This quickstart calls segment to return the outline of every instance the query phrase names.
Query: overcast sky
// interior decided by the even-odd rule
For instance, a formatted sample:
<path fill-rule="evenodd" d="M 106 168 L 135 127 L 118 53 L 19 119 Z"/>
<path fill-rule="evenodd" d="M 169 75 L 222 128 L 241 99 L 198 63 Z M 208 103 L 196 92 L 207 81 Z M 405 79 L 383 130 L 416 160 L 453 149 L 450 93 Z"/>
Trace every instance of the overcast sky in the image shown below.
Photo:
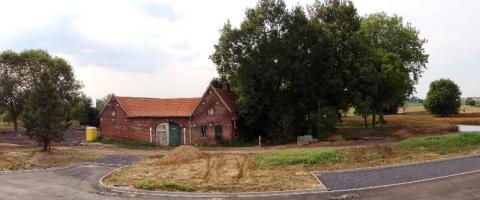
<path fill-rule="evenodd" d="M 208 59 L 219 36 L 219 30 L 228 18 L 236 26 L 243 19 L 245 8 L 255 6 L 257 0 L 189 0 L 151 1 L 135 0 L 127 1 L 115 0 L 43 1 L 4 0 L 0 2 L 0 50 L 12 49 L 17 51 L 34 48 L 46 49 L 50 53 L 67 59 L 73 66 L 77 79 L 81 80 L 84 86 L 83 90 L 89 97 L 99 98 L 109 93 L 125 96 L 166 97 L 192 97 L 201 95 L 212 77 L 216 76 L 215 65 Z M 396 13 L 420 30 L 422 37 L 428 39 L 426 50 L 430 57 L 428 67 L 416 88 L 418 92 L 417 96 L 424 97 L 432 80 L 443 78 L 449 78 L 459 84 L 464 96 L 480 96 L 480 66 L 480 22 L 479 1 L 431 0 L 359 0 L 354 2 L 360 15 L 383 11 L 389 14 Z M 288 6 L 311 4 L 314 0 L 287 0 Z"/>

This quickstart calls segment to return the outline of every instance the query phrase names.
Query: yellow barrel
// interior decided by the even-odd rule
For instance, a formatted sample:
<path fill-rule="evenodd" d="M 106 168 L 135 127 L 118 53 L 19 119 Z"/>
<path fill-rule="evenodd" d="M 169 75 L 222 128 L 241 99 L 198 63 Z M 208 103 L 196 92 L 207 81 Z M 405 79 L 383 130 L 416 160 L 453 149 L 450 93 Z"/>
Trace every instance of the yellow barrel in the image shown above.
<path fill-rule="evenodd" d="M 88 142 L 92 142 L 94 139 L 95 141 L 95 139 L 97 135 L 97 131 L 96 127 L 87 127 L 86 130 L 86 141 Z"/>

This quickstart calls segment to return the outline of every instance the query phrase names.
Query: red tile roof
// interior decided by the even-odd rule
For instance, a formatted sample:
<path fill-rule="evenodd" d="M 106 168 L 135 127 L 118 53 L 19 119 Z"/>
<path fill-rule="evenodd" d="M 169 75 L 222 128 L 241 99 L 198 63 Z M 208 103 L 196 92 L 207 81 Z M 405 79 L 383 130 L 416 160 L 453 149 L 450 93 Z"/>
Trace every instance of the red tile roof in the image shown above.
<path fill-rule="evenodd" d="M 123 97 L 115 96 L 115 97 L 127 114 L 128 117 L 190 117 L 198 104 L 201 98 L 185 98 L 163 99 L 153 98 L 131 97 Z"/>

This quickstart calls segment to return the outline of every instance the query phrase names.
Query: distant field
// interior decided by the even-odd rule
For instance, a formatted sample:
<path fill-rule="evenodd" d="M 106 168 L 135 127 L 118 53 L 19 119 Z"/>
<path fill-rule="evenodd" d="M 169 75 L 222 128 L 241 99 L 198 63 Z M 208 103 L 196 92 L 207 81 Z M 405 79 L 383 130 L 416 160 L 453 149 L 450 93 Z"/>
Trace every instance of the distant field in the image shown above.
<path fill-rule="evenodd" d="M 13 123 L 9 122 L 0 122 L 0 131 L 12 131 L 14 130 L 14 126 Z M 23 130 L 23 123 L 21 122 L 20 121 L 18 125 L 20 130 Z"/>

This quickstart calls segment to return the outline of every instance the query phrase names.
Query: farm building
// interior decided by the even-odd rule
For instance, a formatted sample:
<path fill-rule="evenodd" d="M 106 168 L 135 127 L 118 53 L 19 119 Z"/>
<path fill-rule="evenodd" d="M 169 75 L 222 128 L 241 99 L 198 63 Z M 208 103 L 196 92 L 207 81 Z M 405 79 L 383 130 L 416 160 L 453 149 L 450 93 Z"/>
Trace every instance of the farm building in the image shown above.
<path fill-rule="evenodd" d="M 229 141 L 233 139 L 237 136 L 239 131 L 236 125 L 237 120 L 233 103 L 234 99 L 230 92 L 222 88 L 216 88 L 209 85 L 201 98 L 181 98 L 165 99 L 134 97 L 128 97 L 114 96 L 110 98 L 100 112 L 100 124 L 102 136 L 111 138 L 117 140 L 134 140 L 145 141 L 162 145 L 175 145 L 190 144 L 194 145 L 211 144 L 215 144 L 222 141 Z"/>

